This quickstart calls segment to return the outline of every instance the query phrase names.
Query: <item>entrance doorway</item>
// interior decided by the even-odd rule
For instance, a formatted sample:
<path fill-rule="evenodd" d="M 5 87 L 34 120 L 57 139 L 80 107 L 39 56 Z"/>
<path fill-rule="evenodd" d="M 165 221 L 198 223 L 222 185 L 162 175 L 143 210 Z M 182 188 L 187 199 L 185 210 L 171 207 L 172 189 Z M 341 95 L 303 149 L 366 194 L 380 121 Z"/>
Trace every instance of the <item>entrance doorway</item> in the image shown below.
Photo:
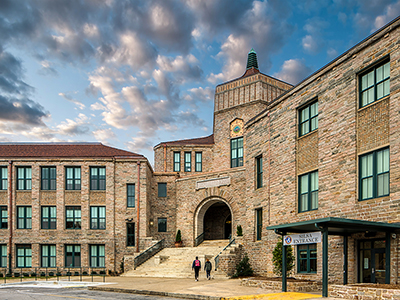
<path fill-rule="evenodd" d="M 228 206 L 224 202 L 220 201 L 213 204 L 208 208 L 204 215 L 204 222 L 203 220 L 204 227 L 203 231 L 205 240 L 209 240 L 228 239 L 232 233 L 232 219 L 231 212 Z"/>
<path fill-rule="evenodd" d="M 359 277 L 359 281 L 362 283 L 377 283 L 384 284 L 386 276 L 386 261 L 385 240 L 382 239 L 378 240 L 370 240 L 360 241 L 359 246 L 359 256 L 360 260 Z"/>

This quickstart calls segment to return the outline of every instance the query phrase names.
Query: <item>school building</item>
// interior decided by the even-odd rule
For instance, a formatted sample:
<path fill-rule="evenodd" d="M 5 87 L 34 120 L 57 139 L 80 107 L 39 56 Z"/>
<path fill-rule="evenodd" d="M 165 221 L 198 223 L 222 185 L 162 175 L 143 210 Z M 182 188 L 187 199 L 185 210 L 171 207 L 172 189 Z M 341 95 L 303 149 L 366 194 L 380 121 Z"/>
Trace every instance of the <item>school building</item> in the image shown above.
<path fill-rule="evenodd" d="M 236 239 L 250 259 L 250 263 L 257 274 L 273 277 L 272 252 L 280 235 L 321 232 L 323 243 L 294 245 L 295 262 L 294 277 L 333 283 L 375 282 L 380 283 L 398 283 L 399 273 L 400 209 L 400 18 L 397 18 L 294 86 L 260 72 L 255 51 L 250 50 L 246 69 L 241 77 L 219 85 L 215 88 L 213 134 L 206 137 L 160 143 L 154 147 L 154 167 L 141 155 L 94 143 L 36 144 L 0 144 L 1 268 L 55 267 L 101 267 L 118 273 L 126 257 L 136 255 L 163 239 L 164 247 L 173 247 L 177 230 L 181 230 L 184 247 L 196 247 L 205 240 Z M 219 265 L 229 274 L 238 258 Z M 243 229 L 243 236 L 237 239 L 235 230 L 239 224 Z"/>

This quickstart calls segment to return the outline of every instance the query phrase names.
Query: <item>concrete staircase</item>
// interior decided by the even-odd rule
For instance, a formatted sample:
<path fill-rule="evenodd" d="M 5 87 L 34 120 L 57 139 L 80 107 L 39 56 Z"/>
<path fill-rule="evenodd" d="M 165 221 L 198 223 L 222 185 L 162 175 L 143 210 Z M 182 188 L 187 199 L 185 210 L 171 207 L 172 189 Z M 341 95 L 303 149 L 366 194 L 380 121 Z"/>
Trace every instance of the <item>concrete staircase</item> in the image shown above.
<path fill-rule="evenodd" d="M 196 256 L 198 256 L 202 267 L 200 273 L 199 279 L 206 279 L 204 268 L 205 260 L 208 258 L 214 267 L 211 273 L 213 278 L 228 279 L 228 277 L 223 271 L 215 271 L 215 263 L 214 259 L 223 249 L 229 242 L 229 240 L 206 240 L 200 245 L 196 247 L 165 248 L 156 255 L 138 267 L 134 270 L 128 271 L 121 276 L 140 277 L 159 277 L 182 278 L 194 278 L 194 271 L 192 271 L 192 263 Z M 236 245 L 232 245 L 233 248 Z"/>

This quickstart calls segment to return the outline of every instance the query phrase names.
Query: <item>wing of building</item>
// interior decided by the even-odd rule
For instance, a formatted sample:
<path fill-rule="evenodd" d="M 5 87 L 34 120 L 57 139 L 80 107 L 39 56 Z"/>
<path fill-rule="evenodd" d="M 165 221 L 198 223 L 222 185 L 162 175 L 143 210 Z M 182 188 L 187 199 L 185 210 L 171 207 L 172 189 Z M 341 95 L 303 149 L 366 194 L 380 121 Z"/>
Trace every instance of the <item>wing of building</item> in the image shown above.
<path fill-rule="evenodd" d="M 325 243 L 301 243 L 294 246 L 295 260 L 294 277 L 320 281 L 329 277 L 330 282 L 362 282 L 397 283 L 400 257 L 396 246 L 399 242 L 400 225 L 400 76 L 400 21 L 398 17 L 295 86 L 261 73 L 258 68 L 256 53 L 251 49 L 243 76 L 217 86 L 215 90 L 213 132 L 210 136 L 183 140 L 162 142 L 154 147 L 155 159 L 153 170 L 146 158 L 141 155 L 97 144 L 0 144 L 1 188 L 0 194 L 1 226 L 1 267 L 70 266 L 98 267 L 117 272 L 121 271 L 121 263 L 125 261 L 125 271 L 133 268 L 130 258 L 163 239 L 163 247 L 173 247 L 177 231 L 181 230 L 183 246 L 195 247 L 204 240 L 233 240 L 243 246 L 238 258 L 220 257 L 219 268 L 230 275 L 237 260 L 245 251 L 256 274 L 273 276 L 272 253 L 279 235 L 321 232 Z M 243 237 L 237 237 L 237 227 L 242 227 Z M 336 263 L 327 265 L 328 254 Z M 295 236 L 287 241 L 302 239 Z"/>

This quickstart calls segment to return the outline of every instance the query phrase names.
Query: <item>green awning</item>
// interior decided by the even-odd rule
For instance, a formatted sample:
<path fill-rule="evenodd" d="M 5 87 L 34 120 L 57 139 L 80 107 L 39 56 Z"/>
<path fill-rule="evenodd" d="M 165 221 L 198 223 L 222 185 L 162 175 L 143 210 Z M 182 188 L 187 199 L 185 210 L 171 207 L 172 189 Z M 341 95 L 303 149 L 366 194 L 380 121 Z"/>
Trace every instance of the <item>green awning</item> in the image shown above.
<path fill-rule="evenodd" d="M 396 230 L 400 230 L 400 223 L 389 223 L 359 220 L 342 218 L 332 217 L 327 218 L 323 218 L 305 221 L 292 223 L 283 224 L 271 226 L 266 227 L 267 230 L 276 230 L 280 232 L 293 233 L 300 233 L 318 231 L 320 230 L 317 228 L 327 228 L 329 235 L 347 235 L 355 233 L 366 232 L 392 232 Z"/>

